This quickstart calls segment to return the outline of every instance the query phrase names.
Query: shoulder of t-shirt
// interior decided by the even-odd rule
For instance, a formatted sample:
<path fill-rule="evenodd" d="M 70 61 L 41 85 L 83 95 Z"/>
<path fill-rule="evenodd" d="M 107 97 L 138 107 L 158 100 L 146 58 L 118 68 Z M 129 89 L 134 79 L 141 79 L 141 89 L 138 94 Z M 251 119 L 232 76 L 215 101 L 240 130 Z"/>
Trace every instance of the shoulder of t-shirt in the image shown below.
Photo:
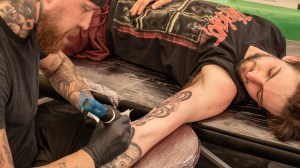
<path fill-rule="evenodd" d="M 263 21 L 263 23 L 265 26 L 270 28 L 270 31 L 274 32 L 269 35 L 271 36 L 268 36 L 269 40 L 272 40 L 272 42 L 275 42 L 275 46 L 274 46 L 271 48 L 265 48 L 263 47 L 262 49 L 267 52 L 281 58 L 286 55 L 286 39 L 284 35 L 278 26 L 271 21 L 265 18 L 258 16 L 253 15 L 256 19 L 260 20 L 259 22 Z M 266 42 L 268 43 L 268 41 L 266 38 Z M 259 45 L 260 46 L 259 48 L 263 46 Z"/>

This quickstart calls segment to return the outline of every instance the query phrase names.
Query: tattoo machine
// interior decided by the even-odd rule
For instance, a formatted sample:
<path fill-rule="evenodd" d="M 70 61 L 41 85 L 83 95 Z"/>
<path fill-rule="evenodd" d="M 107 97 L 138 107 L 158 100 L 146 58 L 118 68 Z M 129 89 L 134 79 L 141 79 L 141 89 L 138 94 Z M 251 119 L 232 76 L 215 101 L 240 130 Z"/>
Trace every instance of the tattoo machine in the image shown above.
<path fill-rule="evenodd" d="M 114 112 L 113 108 L 109 109 L 103 104 L 100 103 L 96 100 L 84 94 L 80 94 L 79 101 L 79 106 L 81 107 L 81 111 L 83 112 L 87 112 L 87 116 L 91 117 L 93 119 L 98 123 L 100 119 L 102 122 L 107 123 L 113 122 L 116 116 L 115 111 Z"/>

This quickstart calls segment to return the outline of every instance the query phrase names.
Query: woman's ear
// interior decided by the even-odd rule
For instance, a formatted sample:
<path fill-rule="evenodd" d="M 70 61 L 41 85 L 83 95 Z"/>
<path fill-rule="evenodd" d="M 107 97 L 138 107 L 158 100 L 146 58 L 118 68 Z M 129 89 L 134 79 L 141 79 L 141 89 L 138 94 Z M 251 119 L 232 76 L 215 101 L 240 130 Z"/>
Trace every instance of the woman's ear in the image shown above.
<path fill-rule="evenodd" d="M 294 56 L 285 56 L 281 59 L 288 62 L 300 62 L 300 57 Z"/>

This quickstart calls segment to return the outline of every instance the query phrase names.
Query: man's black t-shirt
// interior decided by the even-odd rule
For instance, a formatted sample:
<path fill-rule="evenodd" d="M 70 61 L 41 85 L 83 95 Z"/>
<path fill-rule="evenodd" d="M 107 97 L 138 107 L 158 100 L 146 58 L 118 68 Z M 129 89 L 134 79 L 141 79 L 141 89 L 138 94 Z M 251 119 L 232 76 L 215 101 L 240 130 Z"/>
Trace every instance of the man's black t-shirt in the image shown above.
<path fill-rule="evenodd" d="M 38 68 L 39 54 L 36 48 L 34 32 L 30 33 L 29 37 L 25 39 L 18 37 L 7 25 L 0 16 L 0 93 L 0 129 L 5 129 L 8 137 L 9 144 L 12 154 L 15 167 L 31 167 L 32 162 L 37 153 L 37 145 L 34 130 L 34 118 L 37 109 L 38 95 Z"/>
<path fill-rule="evenodd" d="M 131 16 L 129 11 L 135 2 L 130 0 L 113 0 L 111 5 L 107 27 L 109 48 L 122 58 L 129 61 L 166 74 L 175 79 L 179 84 L 183 85 L 196 75 L 203 66 L 209 64 L 216 64 L 222 67 L 228 72 L 238 88 L 238 93 L 233 103 L 239 103 L 246 100 L 247 95 L 235 72 L 235 67 L 244 57 L 247 50 L 250 45 L 257 47 L 267 52 L 276 56 L 281 57 L 285 55 L 285 39 L 276 26 L 270 22 L 260 17 L 243 14 L 234 9 L 221 5 L 205 1 L 197 0 L 175 0 L 171 3 L 157 10 L 152 10 L 149 6 L 141 16 Z"/>

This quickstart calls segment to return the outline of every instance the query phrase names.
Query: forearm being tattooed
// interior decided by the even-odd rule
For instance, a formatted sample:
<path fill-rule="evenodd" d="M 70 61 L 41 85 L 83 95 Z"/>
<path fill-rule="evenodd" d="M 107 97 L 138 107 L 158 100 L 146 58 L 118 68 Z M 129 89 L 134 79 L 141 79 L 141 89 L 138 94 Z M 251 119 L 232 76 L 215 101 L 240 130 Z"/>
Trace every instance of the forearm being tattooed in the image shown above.
<path fill-rule="evenodd" d="M 172 113 L 177 111 L 179 107 L 181 102 L 186 100 L 190 98 L 192 94 L 192 92 L 190 91 L 182 91 L 169 98 L 164 101 L 157 107 L 152 110 L 145 116 L 140 119 L 133 122 L 132 125 L 137 126 L 141 126 L 145 124 L 149 121 L 156 118 L 164 118 L 168 116 Z"/>
<path fill-rule="evenodd" d="M 55 55 L 47 67 L 41 68 L 41 69 L 43 73 L 49 80 L 51 84 L 58 93 L 62 95 L 62 96 L 80 110 L 79 106 L 78 99 L 78 98 L 80 94 L 84 94 L 88 95 L 92 97 L 92 96 L 87 86 L 80 75 L 76 68 L 69 58 L 68 58 L 64 53 L 60 52 L 56 54 Z"/>
<path fill-rule="evenodd" d="M 148 150 L 152 147 L 158 142 L 164 138 L 157 136 L 158 130 L 154 129 L 157 124 L 157 119 L 164 119 L 171 115 L 170 114 L 174 113 L 178 111 L 182 102 L 190 99 L 192 95 L 192 91 L 182 91 L 167 99 L 163 102 L 157 107 L 153 109 L 145 116 L 131 123 L 135 128 L 135 134 L 132 142 L 127 150 L 112 161 L 105 165 L 101 167 L 106 168 L 125 168 L 130 167 L 144 156 Z M 146 144 L 149 139 L 146 138 L 151 139 L 149 144 Z M 168 131 L 163 133 L 168 134 Z"/>
<path fill-rule="evenodd" d="M 111 162 L 106 164 L 103 166 L 100 167 L 102 168 L 124 168 L 132 166 L 132 165 L 140 159 L 142 155 L 142 151 L 141 147 L 137 144 L 133 142 L 132 141 L 128 149 L 127 150 L 112 161 Z"/>

